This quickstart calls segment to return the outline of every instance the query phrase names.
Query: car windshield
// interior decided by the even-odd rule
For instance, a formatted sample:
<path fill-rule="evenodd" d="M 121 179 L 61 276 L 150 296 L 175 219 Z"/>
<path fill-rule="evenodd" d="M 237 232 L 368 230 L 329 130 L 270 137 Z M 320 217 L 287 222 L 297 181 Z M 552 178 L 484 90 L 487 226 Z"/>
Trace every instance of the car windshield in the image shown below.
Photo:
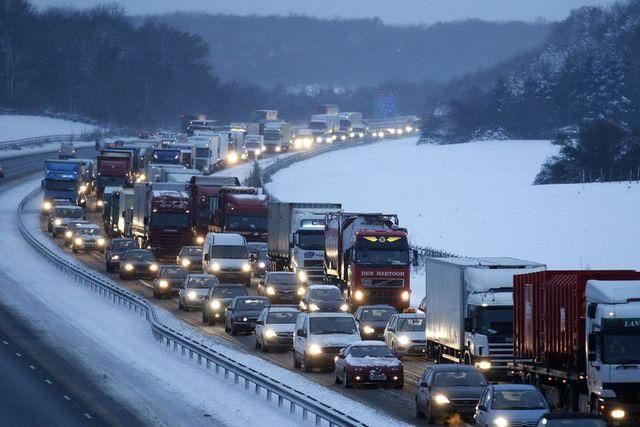
<path fill-rule="evenodd" d="M 357 358 L 372 357 L 376 357 L 393 358 L 395 357 L 391 351 L 387 346 L 381 345 L 375 346 L 356 346 L 351 348 L 350 355 Z"/>
<path fill-rule="evenodd" d="M 471 371 L 450 371 L 446 372 L 436 372 L 434 376 L 433 385 L 436 386 L 472 386 L 483 387 L 487 385 L 487 382 L 483 375 L 477 372 Z"/>
<path fill-rule="evenodd" d="M 211 257 L 214 258 L 237 259 L 247 259 L 248 257 L 247 250 L 246 246 L 234 245 L 213 245 L 211 252 Z"/>
<path fill-rule="evenodd" d="M 241 231 L 245 230 L 256 231 L 266 231 L 268 226 L 267 225 L 267 217 L 263 216 L 235 215 L 231 215 L 227 218 L 227 222 L 226 229 L 229 231 Z"/>
<path fill-rule="evenodd" d="M 269 284 L 273 284 L 277 285 L 281 284 L 290 285 L 294 285 L 298 283 L 297 276 L 293 273 L 277 273 L 273 274 L 269 274 L 266 283 Z"/>
<path fill-rule="evenodd" d="M 154 256 L 151 252 L 145 251 L 137 251 L 135 252 L 131 252 L 127 254 L 127 258 L 132 260 L 151 261 L 155 261 L 155 257 Z"/>
<path fill-rule="evenodd" d="M 242 310 L 260 310 L 270 305 L 269 301 L 265 299 L 241 299 L 237 301 L 236 308 Z"/>
<path fill-rule="evenodd" d="M 377 321 L 386 322 L 392 315 L 397 313 L 396 310 L 389 308 L 382 308 L 378 309 L 363 309 L 360 318 L 361 321 Z"/>
<path fill-rule="evenodd" d="M 492 409 L 499 410 L 543 410 L 548 408 L 541 394 L 536 390 L 495 390 L 492 402 Z"/>
<path fill-rule="evenodd" d="M 56 211 L 56 217 L 67 218 L 82 218 L 83 214 L 83 210 L 81 209 L 58 208 L 57 208 Z"/>
<path fill-rule="evenodd" d="M 195 247 L 191 248 L 183 248 L 180 253 L 181 256 L 201 256 L 203 251 L 202 248 L 198 247 Z"/>
<path fill-rule="evenodd" d="M 298 245 L 301 249 L 308 250 L 320 250 L 324 249 L 325 245 L 325 237 L 323 232 L 298 232 Z"/>
<path fill-rule="evenodd" d="M 406 332 L 423 331 L 425 330 L 425 318 L 421 317 L 416 317 L 412 318 L 399 318 L 397 330 Z"/>
<path fill-rule="evenodd" d="M 602 358 L 603 363 L 610 364 L 640 363 L 640 346 L 637 344 L 640 343 L 640 336 L 636 334 L 615 334 L 607 332 L 603 335 L 602 346 L 603 353 Z"/>
<path fill-rule="evenodd" d="M 282 312 L 269 312 L 267 319 L 267 324 L 295 324 L 298 315 L 298 311 L 284 311 Z"/>
<path fill-rule="evenodd" d="M 606 423 L 602 420 L 596 419 L 587 419 L 573 418 L 571 419 L 547 419 L 546 422 L 545 427 L 606 427 Z"/>
<path fill-rule="evenodd" d="M 357 328 L 354 319 L 350 317 L 314 317 L 309 319 L 309 323 L 310 333 L 314 335 L 331 334 L 353 334 L 357 333 Z"/>
<path fill-rule="evenodd" d="M 128 249 L 137 248 L 137 244 L 135 241 L 131 240 L 119 240 L 121 241 L 116 241 L 112 242 L 112 249 L 120 250 L 124 249 Z"/>
<path fill-rule="evenodd" d="M 159 275 L 160 277 L 169 278 L 184 278 L 187 276 L 188 272 L 187 270 L 180 268 L 163 268 L 160 273 Z"/>
<path fill-rule="evenodd" d="M 314 300 L 323 301 L 339 301 L 343 300 L 342 294 L 337 287 L 330 287 L 326 288 L 318 288 L 309 290 L 309 297 Z"/>
<path fill-rule="evenodd" d="M 207 289 L 219 284 L 218 278 L 212 276 L 210 277 L 190 277 L 188 283 L 188 288 L 200 288 Z"/>
<path fill-rule="evenodd" d="M 247 295 L 246 287 L 242 286 L 216 286 L 213 291 L 213 297 L 220 298 L 232 298 L 238 296 L 243 296 Z"/>
<path fill-rule="evenodd" d="M 81 228 L 77 230 L 79 235 L 99 235 L 101 231 L 99 228 Z"/>

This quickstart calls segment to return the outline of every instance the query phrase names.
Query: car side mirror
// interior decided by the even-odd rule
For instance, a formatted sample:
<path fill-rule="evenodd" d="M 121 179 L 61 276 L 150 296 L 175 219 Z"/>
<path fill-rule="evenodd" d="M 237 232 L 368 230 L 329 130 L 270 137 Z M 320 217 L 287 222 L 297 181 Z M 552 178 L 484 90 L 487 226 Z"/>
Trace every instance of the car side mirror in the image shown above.
<path fill-rule="evenodd" d="M 422 381 L 420 384 L 420 387 L 427 388 L 429 388 L 429 386 L 427 382 Z"/>
<path fill-rule="evenodd" d="M 264 322 L 261 320 L 259 320 L 255 323 L 258 325 L 264 325 Z"/>
<path fill-rule="evenodd" d="M 412 252 L 412 264 L 414 267 L 418 267 L 419 265 L 419 258 L 418 251 L 415 249 L 413 249 Z"/>
<path fill-rule="evenodd" d="M 477 407 L 478 410 L 483 411 L 487 411 L 486 405 L 485 407 L 483 404 L 479 404 Z"/>
<path fill-rule="evenodd" d="M 210 261 L 210 257 L 208 253 L 205 253 L 204 256 L 204 260 L 206 261 Z"/>
<path fill-rule="evenodd" d="M 228 307 L 225 309 L 231 313 L 235 310 L 231 307 Z"/>
<path fill-rule="evenodd" d="M 259 283 L 260 285 L 264 285 L 264 280 L 260 280 Z"/>
<path fill-rule="evenodd" d="M 298 329 L 296 333 L 298 336 L 302 337 L 306 337 L 307 335 L 305 330 L 303 329 Z"/>
<path fill-rule="evenodd" d="M 390 332 L 394 332 L 397 331 L 393 328 L 388 328 L 387 331 Z"/>
<path fill-rule="evenodd" d="M 340 353 L 336 356 L 340 359 L 345 359 L 345 357 L 346 357 L 344 353 Z"/>

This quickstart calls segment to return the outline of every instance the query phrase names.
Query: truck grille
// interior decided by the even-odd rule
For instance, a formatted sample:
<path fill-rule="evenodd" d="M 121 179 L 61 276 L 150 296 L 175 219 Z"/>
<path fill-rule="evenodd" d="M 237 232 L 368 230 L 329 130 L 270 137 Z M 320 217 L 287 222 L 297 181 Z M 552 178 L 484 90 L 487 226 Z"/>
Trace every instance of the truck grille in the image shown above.
<path fill-rule="evenodd" d="M 492 367 L 496 369 L 507 369 L 507 364 L 513 362 L 514 348 L 513 343 L 489 343 L 489 354 L 491 361 Z"/>
<path fill-rule="evenodd" d="M 322 260 L 304 260 L 303 265 L 305 267 L 315 267 L 322 268 L 324 264 L 324 261 Z"/>

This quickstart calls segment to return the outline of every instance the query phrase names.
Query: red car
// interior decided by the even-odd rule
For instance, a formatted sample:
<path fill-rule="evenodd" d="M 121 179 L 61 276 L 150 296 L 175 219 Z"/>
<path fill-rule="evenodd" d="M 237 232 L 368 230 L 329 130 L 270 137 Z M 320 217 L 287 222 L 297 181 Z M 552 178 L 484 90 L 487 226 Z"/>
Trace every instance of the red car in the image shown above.
<path fill-rule="evenodd" d="M 343 384 L 345 388 L 350 388 L 355 384 L 380 385 L 396 388 L 403 388 L 404 382 L 403 364 L 383 342 L 370 340 L 354 342 L 347 347 L 341 350 L 336 358 L 335 367 L 335 384 Z"/>

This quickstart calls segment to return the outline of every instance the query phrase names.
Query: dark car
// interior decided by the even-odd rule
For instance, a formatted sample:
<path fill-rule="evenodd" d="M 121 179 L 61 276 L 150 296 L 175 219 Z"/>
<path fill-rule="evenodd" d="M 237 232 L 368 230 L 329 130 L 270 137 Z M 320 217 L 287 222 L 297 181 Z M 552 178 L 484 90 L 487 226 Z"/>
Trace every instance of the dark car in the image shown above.
<path fill-rule="evenodd" d="M 268 248 L 266 243 L 262 242 L 248 242 L 247 245 L 249 256 L 250 263 L 252 264 L 252 271 L 256 277 L 261 277 L 268 271 L 269 267 Z"/>
<path fill-rule="evenodd" d="M 255 330 L 256 323 L 259 316 L 263 309 L 271 305 L 270 301 L 265 297 L 255 296 L 242 296 L 240 297 L 235 297 L 225 311 L 225 332 L 235 335 L 241 332 L 250 333 Z"/>
<path fill-rule="evenodd" d="M 300 282 L 297 276 L 294 272 L 268 272 L 263 280 L 260 280 L 257 290 L 259 295 L 268 297 L 273 304 L 295 304 L 299 303 L 306 289 L 302 282 Z"/>
<path fill-rule="evenodd" d="M 139 249 L 137 241 L 131 238 L 113 238 L 106 250 L 105 256 L 106 270 L 108 272 L 114 272 L 119 267 L 121 258 L 125 253 L 127 251 L 133 249 Z"/>
<path fill-rule="evenodd" d="M 78 220 L 73 220 L 68 223 L 64 232 L 63 243 L 65 246 L 70 247 L 72 246 L 74 238 L 76 237 L 76 229 L 80 226 L 84 224 L 90 224 L 89 220 L 83 219 L 76 219 Z"/>
<path fill-rule="evenodd" d="M 339 288 L 333 285 L 309 285 L 299 304 L 301 311 L 308 312 L 349 312 L 349 307 Z"/>
<path fill-rule="evenodd" d="M 187 269 L 179 266 L 166 265 L 160 267 L 159 271 L 153 282 L 153 294 L 154 298 L 162 298 L 173 295 L 176 295 L 183 284 L 185 279 L 189 273 Z"/>
<path fill-rule="evenodd" d="M 202 272 L 202 266 L 203 250 L 202 246 L 183 246 L 176 258 L 176 263 L 181 266 L 191 271 L 198 272 Z"/>
<path fill-rule="evenodd" d="M 537 427 L 606 427 L 606 424 L 601 415 L 582 413 L 551 413 L 543 416 L 538 422 Z"/>
<path fill-rule="evenodd" d="M 132 249 L 125 252 L 120 259 L 119 268 L 119 278 L 126 280 L 130 280 L 145 277 L 151 278 L 155 276 L 158 270 L 158 265 L 155 256 L 150 250 L 144 249 Z"/>
<path fill-rule="evenodd" d="M 199 309 L 203 307 L 205 303 L 205 300 L 209 293 L 209 290 L 220 283 L 217 277 L 209 274 L 188 274 L 184 280 L 183 284 L 178 293 L 178 308 L 181 310 L 188 311 L 191 309 Z"/>
<path fill-rule="evenodd" d="M 427 368 L 419 381 L 415 397 L 415 412 L 417 418 L 427 418 L 429 424 L 438 424 L 440 420 L 456 415 L 468 420 L 472 420 L 479 399 L 488 384 L 487 380 L 479 369 L 473 366 L 452 364 L 439 364 Z"/>
<path fill-rule="evenodd" d="M 360 306 L 354 314 L 354 316 L 359 325 L 360 334 L 363 340 L 384 340 L 384 331 L 388 321 L 397 311 L 394 307 L 387 305 L 368 305 L 366 306 Z"/>
<path fill-rule="evenodd" d="M 5 170 L 3 166 L 1 164 L 0 167 L 0 178 L 4 178 L 5 176 Z"/>
<path fill-rule="evenodd" d="M 350 388 L 354 385 L 379 385 L 396 388 L 404 388 L 404 372 L 402 363 L 382 341 L 358 341 L 339 351 L 335 364 L 335 384 L 343 384 L 345 388 Z"/>
<path fill-rule="evenodd" d="M 224 318 L 225 311 L 235 297 L 240 296 L 249 296 L 245 284 L 238 284 L 222 283 L 211 288 L 206 298 L 205 299 L 202 311 L 202 320 L 204 324 L 214 325 L 220 320 Z"/>

